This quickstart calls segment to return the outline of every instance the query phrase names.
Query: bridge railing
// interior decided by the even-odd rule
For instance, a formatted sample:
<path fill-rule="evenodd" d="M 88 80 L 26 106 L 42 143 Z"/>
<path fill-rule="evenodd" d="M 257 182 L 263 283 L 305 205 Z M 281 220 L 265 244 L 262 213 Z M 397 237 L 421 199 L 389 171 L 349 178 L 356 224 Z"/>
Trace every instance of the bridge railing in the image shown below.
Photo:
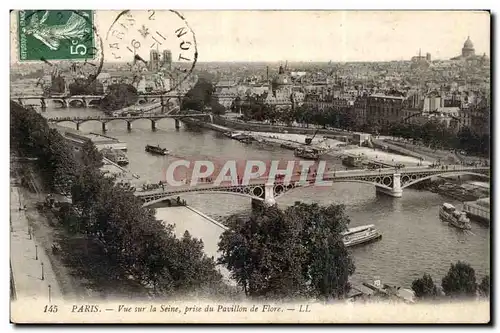
<path fill-rule="evenodd" d="M 146 195 L 164 192 L 176 191 L 201 190 L 205 188 L 209 189 L 215 187 L 251 186 L 260 185 L 264 185 L 269 183 L 269 177 L 251 178 L 247 184 L 242 184 L 242 178 L 237 179 L 237 185 L 233 185 L 232 181 L 226 179 L 221 182 L 209 178 L 205 179 L 197 180 L 194 186 L 191 185 L 192 178 L 188 178 L 183 181 L 185 185 L 177 186 L 171 186 L 164 182 L 162 187 L 161 183 L 144 184 L 143 187 L 139 187 L 137 191 L 139 195 Z M 349 170 L 341 170 L 337 171 L 333 170 L 328 171 L 323 174 L 322 180 L 326 181 L 330 180 L 351 178 L 354 177 L 379 176 L 390 176 L 394 175 L 396 171 L 392 168 L 386 168 L 379 171 L 371 171 L 359 169 Z M 460 167 L 455 165 L 454 168 L 449 168 L 445 170 L 438 168 L 419 167 L 405 168 L 398 170 L 399 173 L 406 174 L 414 174 L 431 172 L 436 174 L 447 173 L 452 173 L 468 171 L 485 171 L 490 169 L 487 167 Z M 293 174 L 288 182 L 284 182 L 287 180 L 285 176 L 276 177 L 272 183 L 276 185 L 282 184 L 286 185 L 295 184 L 301 184 L 301 174 Z M 305 179 L 305 183 L 313 183 L 317 181 L 317 173 L 311 172 Z"/>

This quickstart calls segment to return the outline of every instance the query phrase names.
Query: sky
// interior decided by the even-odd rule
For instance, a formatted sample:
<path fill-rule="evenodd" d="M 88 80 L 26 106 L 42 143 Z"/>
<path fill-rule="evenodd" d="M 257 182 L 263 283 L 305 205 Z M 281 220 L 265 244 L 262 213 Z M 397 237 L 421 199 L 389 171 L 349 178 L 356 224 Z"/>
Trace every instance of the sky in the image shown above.
<path fill-rule="evenodd" d="M 456 11 L 255 11 L 180 11 L 195 35 L 199 61 L 323 61 L 343 62 L 348 61 L 375 61 L 408 60 L 421 50 L 423 55 L 429 51 L 434 59 L 447 59 L 459 55 L 468 35 L 472 41 L 477 53 L 490 55 L 490 17 L 488 12 Z M 143 42 L 136 52 L 148 60 L 151 48 L 157 47 L 160 52 L 165 48 L 171 49 L 174 61 L 181 55 L 190 60 L 194 55 L 192 35 L 184 35 L 180 39 L 176 37 L 174 31 L 185 24 L 177 15 L 168 11 L 154 11 L 144 11 L 131 12 L 138 29 L 142 23 L 148 26 L 150 39 L 158 30 L 167 39 L 161 47 L 152 45 L 151 40 Z M 134 33 L 121 31 L 118 23 L 112 24 L 119 12 L 100 10 L 95 13 L 96 29 L 103 40 L 105 61 L 121 61 L 134 58 L 129 49 L 133 39 L 142 41 L 137 28 Z M 11 15 L 11 45 L 16 45 L 16 32 L 15 15 Z M 16 47 L 11 47 L 11 61 L 17 61 L 19 52 Z M 182 47 L 192 46 L 188 51 L 180 50 L 181 41 L 187 42 Z M 118 41 L 119 50 L 109 47 Z M 119 22 L 125 22 L 123 16 Z"/>

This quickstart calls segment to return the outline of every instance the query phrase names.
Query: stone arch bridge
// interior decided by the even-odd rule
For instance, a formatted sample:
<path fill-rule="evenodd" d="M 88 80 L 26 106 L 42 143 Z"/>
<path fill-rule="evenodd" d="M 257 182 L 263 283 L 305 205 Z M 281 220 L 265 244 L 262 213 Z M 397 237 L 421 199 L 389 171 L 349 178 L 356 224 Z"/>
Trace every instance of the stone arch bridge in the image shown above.
<path fill-rule="evenodd" d="M 96 121 L 101 122 L 103 131 L 107 131 L 107 124 L 112 121 L 117 120 L 122 120 L 126 122 L 128 131 L 132 129 L 132 123 L 136 120 L 143 119 L 147 119 L 151 121 L 151 126 L 152 130 L 156 130 L 156 125 L 157 121 L 167 118 L 171 118 L 175 120 L 175 127 L 180 129 L 180 120 L 183 118 L 210 118 L 210 121 L 213 122 L 213 115 L 206 113 L 188 113 L 184 114 L 180 113 L 150 114 L 145 113 L 137 116 L 98 116 L 76 117 L 67 117 L 47 118 L 47 122 L 52 123 L 71 122 L 76 125 L 76 129 L 79 130 L 81 124 L 91 121 Z"/>

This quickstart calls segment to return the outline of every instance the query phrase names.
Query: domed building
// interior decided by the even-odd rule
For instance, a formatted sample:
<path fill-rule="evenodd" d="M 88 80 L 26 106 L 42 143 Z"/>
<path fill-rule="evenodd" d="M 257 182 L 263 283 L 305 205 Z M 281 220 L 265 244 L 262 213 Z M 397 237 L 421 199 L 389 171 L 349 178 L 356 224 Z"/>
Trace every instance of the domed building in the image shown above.
<path fill-rule="evenodd" d="M 470 40 L 470 36 L 468 36 L 467 40 L 466 40 L 462 49 L 462 56 L 464 57 L 468 57 L 476 55 L 475 54 L 475 50 L 472 41 Z"/>
<path fill-rule="evenodd" d="M 451 59 L 451 60 L 466 61 L 470 61 L 479 63 L 483 63 L 489 60 L 487 56 L 484 54 L 481 56 L 475 54 L 475 49 L 473 44 L 470 38 L 470 36 L 468 36 L 466 41 L 465 41 L 463 46 L 461 55 L 458 56 Z"/>
<path fill-rule="evenodd" d="M 278 75 L 273 79 L 272 84 L 272 91 L 275 96 L 277 92 L 289 93 L 287 92 L 291 93 L 292 89 L 292 82 L 291 77 L 287 74 L 286 74 L 284 69 L 282 65 L 279 68 Z"/>

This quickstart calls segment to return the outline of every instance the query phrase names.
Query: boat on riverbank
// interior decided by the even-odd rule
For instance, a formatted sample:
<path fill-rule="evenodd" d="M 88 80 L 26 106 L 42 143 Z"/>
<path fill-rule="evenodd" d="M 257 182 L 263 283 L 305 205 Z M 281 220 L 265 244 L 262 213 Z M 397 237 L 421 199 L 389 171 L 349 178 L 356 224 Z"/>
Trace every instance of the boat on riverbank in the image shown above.
<path fill-rule="evenodd" d="M 484 225 L 489 226 L 490 224 L 490 198 L 483 198 L 475 201 L 464 202 L 463 206 L 463 210 L 469 218 L 479 222 Z"/>
<path fill-rule="evenodd" d="M 107 148 L 102 150 L 103 156 L 110 160 L 111 161 L 121 166 L 123 166 L 129 164 L 129 161 L 127 157 L 124 152 L 120 150 Z"/>
<path fill-rule="evenodd" d="M 308 148 L 310 147 L 304 148 L 301 147 L 294 150 L 294 156 L 306 159 L 314 160 L 318 160 L 320 157 L 320 153 L 318 149 L 312 148 Z"/>
<path fill-rule="evenodd" d="M 153 154 L 162 155 L 168 155 L 169 153 L 169 151 L 165 148 L 161 148 L 159 145 L 155 146 L 150 145 L 146 145 L 145 150 L 145 151 Z"/>
<path fill-rule="evenodd" d="M 243 132 L 226 132 L 224 133 L 223 133 L 226 137 L 239 141 L 243 143 L 251 143 L 256 140 L 251 136 Z"/>
<path fill-rule="evenodd" d="M 347 232 L 342 233 L 344 245 L 347 247 L 355 246 L 380 239 L 382 236 L 372 223 L 371 225 L 367 225 L 351 228 Z"/>
<path fill-rule="evenodd" d="M 440 208 L 439 213 L 440 218 L 455 227 L 464 230 L 470 230 L 471 226 L 470 221 L 465 212 L 457 210 L 454 206 L 448 203 L 444 203 Z"/>
<path fill-rule="evenodd" d="M 342 159 L 342 164 L 349 167 L 361 168 L 364 166 L 366 158 L 365 158 L 361 156 L 346 156 L 346 157 Z"/>

